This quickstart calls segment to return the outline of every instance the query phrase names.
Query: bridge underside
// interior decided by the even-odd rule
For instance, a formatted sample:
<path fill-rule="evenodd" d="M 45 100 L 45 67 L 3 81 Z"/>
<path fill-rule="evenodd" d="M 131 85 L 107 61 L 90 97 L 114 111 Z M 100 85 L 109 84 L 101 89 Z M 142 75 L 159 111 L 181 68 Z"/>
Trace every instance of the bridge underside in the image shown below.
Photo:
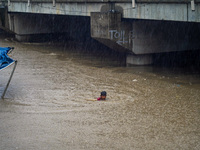
<path fill-rule="evenodd" d="M 196 23 L 177 22 L 171 21 L 162 21 L 127 19 L 121 19 L 121 13 L 114 13 L 110 12 L 108 13 L 91 13 L 91 35 L 92 37 L 108 46 L 117 50 L 123 50 L 128 52 L 129 54 L 127 57 L 127 63 L 134 64 L 143 64 L 143 65 L 147 64 L 152 63 L 151 54 L 156 53 L 170 52 L 177 51 L 196 50 L 200 50 L 200 24 Z"/>
<path fill-rule="evenodd" d="M 48 1 L 44 3 L 32 1 L 24 2 L 22 1 L 12 0 L 8 7 L 9 14 L 8 15 L 8 28 L 16 34 L 16 38 L 21 41 L 30 41 L 37 37 L 36 35 L 56 33 L 63 33 L 73 38 L 87 39 L 91 37 L 111 48 L 115 50 L 127 52 L 127 64 L 145 65 L 153 63 L 151 55 L 154 53 L 159 53 L 176 51 L 195 50 L 200 50 L 200 14 L 199 16 L 200 8 L 199 2 L 195 4 L 195 9 L 191 5 L 192 3 L 167 3 L 138 3 L 134 9 L 130 3 L 124 2 L 116 3 L 100 2 L 96 3 L 88 2 L 70 2 L 66 3 L 62 2 L 53 4 L 48 2 Z"/>
<path fill-rule="evenodd" d="M 200 24 L 196 23 L 175 22 L 171 21 L 161 21 L 149 20 L 127 19 L 121 19 L 121 13 L 115 13 L 109 12 L 111 13 L 91 13 L 91 36 L 96 39 L 104 43 L 113 43 L 110 45 L 118 49 L 123 49 L 138 55 L 141 54 L 146 54 L 166 52 L 176 51 L 191 50 L 200 49 L 200 43 L 199 41 L 200 37 Z"/>
<path fill-rule="evenodd" d="M 132 0 L 55 0 L 42 0 L 44 1 L 38 0 L 8 0 L 8 8 L 9 12 L 37 13 L 42 14 L 70 15 L 79 16 L 90 16 L 91 12 L 98 12 L 105 13 L 111 11 L 116 11 L 122 13 L 122 18 L 131 19 L 138 19 L 159 20 L 177 21 L 190 22 L 200 22 L 200 14 L 199 16 L 200 8 L 200 0 L 143 0 L 135 0 L 136 4 L 133 8 Z M 193 1 L 196 3 L 191 2 Z"/>

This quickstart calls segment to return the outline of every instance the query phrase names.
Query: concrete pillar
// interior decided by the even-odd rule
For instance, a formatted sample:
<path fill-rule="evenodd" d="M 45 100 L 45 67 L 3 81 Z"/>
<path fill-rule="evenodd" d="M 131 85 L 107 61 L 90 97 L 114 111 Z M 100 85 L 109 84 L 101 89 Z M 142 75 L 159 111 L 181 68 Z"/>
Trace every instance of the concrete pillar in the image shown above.
<path fill-rule="evenodd" d="M 15 38 L 19 41 L 27 42 L 31 41 L 32 37 L 31 39 L 31 35 L 21 35 L 15 34 Z"/>
<path fill-rule="evenodd" d="M 150 55 L 141 55 L 127 54 L 126 59 L 126 64 L 128 67 L 132 65 L 151 65 L 153 62 L 152 55 L 148 54 Z"/>
<path fill-rule="evenodd" d="M 119 51 L 123 51 L 131 53 L 138 55 L 146 55 L 156 53 L 170 52 L 177 51 L 194 50 L 194 49 L 198 50 L 200 48 L 199 35 L 198 25 L 194 23 L 188 23 L 164 21 L 135 20 L 133 19 L 128 21 L 121 19 L 121 14 L 118 12 L 103 13 L 99 12 L 100 13 L 94 12 L 96 13 L 91 13 L 91 37 L 94 38 L 112 49 Z"/>
<path fill-rule="evenodd" d="M 18 41 L 24 41 L 26 42 L 31 40 L 33 35 L 34 36 L 40 34 L 45 34 L 52 33 L 52 28 L 51 19 L 49 16 L 41 15 L 37 15 L 39 16 L 32 14 L 9 14 L 9 29 L 16 34 L 15 35 L 15 36 Z"/>
<path fill-rule="evenodd" d="M 131 51 L 132 47 L 132 43 L 131 40 L 132 40 L 131 36 L 132 28 L 132 24 L 128 22 L 122 22 L 122 18 L 121 20 L 122 14 L 119 12 L 109 12 L 105 13 L 97 12 L 93 12 L 95 13 L 91 13 L 91 37 L 95 39 L 114 50 L 121 51 Z"/>
<path fill-rule="evenodd" d="M 52 35 L 54 34 L 56 35 L 61 34 L 69 37 L 73 39 L 83 39 L 90 38 L 90 28 L 89 24 L 90 22 L 90 18 L 88 17 L 81 17 L 54 15 L 35 14 L 17 13 L 11 13 L 13 14 L 9 14 L 9 29 L 14 32 L 17 40 L 20 41 L 30 42 L 35 41 L 42 38 L 43 39 L 51 37 L 54 38 Z"/>

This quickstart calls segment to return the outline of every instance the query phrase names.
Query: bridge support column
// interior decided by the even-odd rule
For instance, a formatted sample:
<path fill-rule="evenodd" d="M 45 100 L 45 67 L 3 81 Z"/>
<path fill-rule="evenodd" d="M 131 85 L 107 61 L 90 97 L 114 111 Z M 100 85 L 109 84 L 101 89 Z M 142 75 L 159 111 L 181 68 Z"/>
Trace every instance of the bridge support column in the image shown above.
<path fill-rule="evenodd" d="M 52 25 L 48 22 L 51 22 L 51 18 L 49 16 L 41 15 L 40 17 L 40 15 L 24 14 L 9 14 L 9 29 L 15 33 L 15 36 L 17 40 L 22 41 L 31 41 L 34 36 L 41 34 L 47 34 L 52 33 Z"/>
<path fill-rule="evenodd" d="M 135 27 L 133 24 L 134 20 L 133 22 L 128 21 L 126 22 L 122 22 L 121 17 L 121 13 L 117 12 L 110 12 L 108 13 L 92 13 L 91 16 L 91 36 L 100 42 L 104 44 L 112 49 L 119 51 L 123 51 L 127 53 L 127 55 L 126 62 L 127 66 L 136 65 L 148 65 L 152 64 L 152 55 L 147 53 L 148 54 L 145 54 L 145 50 L 149 50 L 147 49 L 149 48 L 144 46 L 146 38 L 143 38 L 144 36 L 138 38 L 138 36 L 136 37 L 136 34 L 142 35 L 146 35 L 144 31 L 143 30 L 135 31 Z M 140 43 L 136 46 L 134 44 L 136 38 Z M 137 49 L 136 53 L 133 51 Z M 153 37 L 148 37 L 151 38 Z"/>
<path fill-rule="evenodd" d="M 126 59 L 126 64 L 128 67 L 134 65 L 151 65 L 153 61 L 152 56 L 153 55 L 148 54 L 150 55 L 141 55 L 127 54 Z"/>
<path fill-rule="evenodd" d="M 15 38 L 19 41 L 28 42 L 26 41 L 31 41 L 31 35 L 19 35 L 15 34 Z"/>
<path fill-rule="evenodd" d="M 50 39 L 55 39 L 54 35 L 58 35 L 65 36 L 65 38 L 70 38 L 76 40 L 86 40 L 86 38 L 90 38 L 90 29 L 89 25 L 90 21 L 89 17 L 82 17 L 54 15 L 38 14 L 13 13 L 14 14 L 9 14 L 9 29 L 14 32 L 17 40 L 22 41 L 28 42 L 37 41 L 44 41 Z"/>
<path fill-rule="evenodd" d="M 136 19 L 128 20 L 122 20 L 120 12 L 112 12 L 104 13 L 98 12 L 100 13 L 91 13 L 91 36 L 100 42 L 104 44 L 112 49 L 119 51 L 123 51 L 127 53 L 127 64 L 140 65 L 145 65 L 152 64 L 151 54 L 178 51 L 193 50 L 197 50 L 200 48 L 200 44 L 199 40 L 200 38 L 199 25 L 194 23 L 185 23 L 168 21 L 164 21 L 134 20 Z"/>

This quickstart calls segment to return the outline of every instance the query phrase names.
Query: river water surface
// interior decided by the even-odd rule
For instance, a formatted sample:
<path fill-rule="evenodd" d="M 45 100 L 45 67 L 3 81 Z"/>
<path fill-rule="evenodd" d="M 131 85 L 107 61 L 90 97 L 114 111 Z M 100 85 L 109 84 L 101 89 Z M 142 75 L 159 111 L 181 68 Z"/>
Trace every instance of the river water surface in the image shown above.
<path fill-rule="evenodd" d="M 4 100 L 0 100 L 0 150 L 64 150 L 69 149 L 76 150 L 85 149 L 89 150 L 100 149 L 117 150 L 128 149 L 139 150 L 143 149 L 152 150 L 170 149 L 193 150 L 200 150 L 200 78 L 198 72 L 173 71 L 169 68 L 162 69 L 152 66 L 127 68 L 121 66 L 117 57 L 113 57 L 109 55 L 98 57 L 97 52 L 92 54 L 78 51 L 82 49 L 79 43 L 71 43 L 71 45 L 58 46 L 47 43 L 23 43 L 17 42 L 11 38 L 0 36 L 0 46 L 5 47 L 9 46 L 16 47 L 11 57 L 18 60 L 18 65 Z M 10 74 L 12 66 L 0 72 L 0 94 L 1 94 Z M 87 101 L 87 99 L 97 98 L 103 90 L 107 91 L 107 101 Z"/>

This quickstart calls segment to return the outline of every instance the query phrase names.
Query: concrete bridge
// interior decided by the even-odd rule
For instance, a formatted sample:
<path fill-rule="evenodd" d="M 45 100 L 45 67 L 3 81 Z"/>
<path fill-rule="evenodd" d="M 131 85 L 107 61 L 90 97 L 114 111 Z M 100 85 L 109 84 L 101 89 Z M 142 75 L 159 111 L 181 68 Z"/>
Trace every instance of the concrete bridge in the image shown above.
<path fill-rule="evenodd" d="M 191 50 L 200 50 L 200 0 L 7 0 L 9 1 L 0 0 L 2 5 L 6 6 L 5 16 L 1 17 L 1 25 L 15 33 L 17 39 L 21 41 L 29 41 L 35 38 L 38 34 L 57 33 L 63 33 L 75 38 L 79 37 L 83 39 L 92 37 L 107 46 L 115 50 L 127 52 L 127 64 L 143 65 L 152 63 L 152 53 L 158 53 Z"/>

